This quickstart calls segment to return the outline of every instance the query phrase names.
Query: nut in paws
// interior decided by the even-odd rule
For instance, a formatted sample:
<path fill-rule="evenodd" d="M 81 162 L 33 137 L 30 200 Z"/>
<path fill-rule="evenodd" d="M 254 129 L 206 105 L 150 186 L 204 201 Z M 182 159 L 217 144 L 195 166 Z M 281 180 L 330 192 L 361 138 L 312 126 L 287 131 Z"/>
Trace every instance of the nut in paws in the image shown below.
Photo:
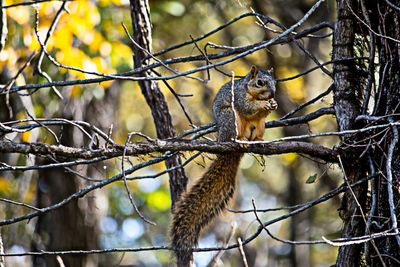
<path fill-rule="evenodd" d="M 276 110 L 278 107 L 278 105 L 275 99 L 270 99 L 266 101 L 265 109 L 268 110 Z"/>

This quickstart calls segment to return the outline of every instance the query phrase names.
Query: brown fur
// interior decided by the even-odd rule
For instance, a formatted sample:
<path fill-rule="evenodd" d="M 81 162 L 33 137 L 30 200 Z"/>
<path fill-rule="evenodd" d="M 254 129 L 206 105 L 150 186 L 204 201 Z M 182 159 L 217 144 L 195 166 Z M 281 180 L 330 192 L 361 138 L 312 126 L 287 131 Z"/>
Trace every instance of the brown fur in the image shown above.
<path fill-rule="evenodd" d="M 177 203 L 173 213 L 173 219 L 170 233 L 172 240 L 172 245 L 176 254 L 178 267 L 190 267 L 192 259 L 192 252 L 198 241 L 201 230 L 211 222 L 227 205 L 234 194 L 236 186 L 236 176 L 242 153 L 232 153 L 228 154 L 218 155 L 207 171 L 187 193 L 183 194 Z M 265 128 L 265 119 L 272 109 L 276 109 L 277 105 L 273 98 L 275 91 L 275 82 L 270 73 L 260 70 L 253 67 L 247 76 L 234 82 L 235 96 L 231 96 L 231 83 L 225 84 L 219 91 L 214 102 L 213 109 L 218 129 L 218 140 L 223 142 L 230 141 L 235 138 L 245 140 L 262 140 Z M 264 86 L 256 85 L 260 80 L 264 82 Z M 232 109 L 232 101 L 234 102 L 235 113 Z"/>
<path fill-rule="evenodd" d="M 266 111 L 264 110 L 252 116 L 246 116 L 238 114 L 237 117 L 237 132 L 238 134 L 237 139 L 242 140 L 248 140 L 252 141 L 256 140 L 258 141 L 263 140 L 263 137 L 265 129 L 265 119 L 271 111 Z"/>
<path fill-rule="evenodd" d="M 234 194 L 236 186 L 236 175 L 238 167 L 242 154 L 234 153 L 227 155 L 218 155 L 216 159 L 204 175 L 191 189 L 188 193 L 183 195 L 175 208 L 171 230 L 172 242 L 177 258 L 177 265 L 180 267 L 189 267 L 192 259 L 192 247 L 197 245 L 199 235 L 202 229 L 210 223 L 212 219 L 218 215 L 224 209 Z"/>

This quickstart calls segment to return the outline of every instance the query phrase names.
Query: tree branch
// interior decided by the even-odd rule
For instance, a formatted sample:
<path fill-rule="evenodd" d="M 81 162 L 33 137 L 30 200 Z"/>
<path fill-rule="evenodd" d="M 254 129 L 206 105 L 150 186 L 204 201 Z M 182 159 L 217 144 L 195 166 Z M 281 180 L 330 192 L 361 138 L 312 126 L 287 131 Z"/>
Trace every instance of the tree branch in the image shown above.
<path fill-rule="evenodd" d="M 233 142 L 229 142 L 219 143 L 214 141 L 202 140 L 180 140 L 172 141 L 156 140 L 153 142 L 137 142 L 127 145 L 126 150 L 126 156 L 135 156 L 153 153 L 188 151 L 199 151 L 219 154 L 220 153 L 229 153 L 234 152 L 253 153 L 263 155 L 274 155 L 288 153 L 299 153 L 322 159 L 328 162 L 337 162 L 336 151 L 320 145 L 306 142 L 294 142 L 259 144 L 260 143 L 247 144 L 245 148 L 241 143 Z M 103 148 L 92 150 L 85 148 L 77 148 L 60 145 L 53 145 L 41 143 L 19 143 L 8 141 L 0 140 L 0 152 L 7 153 L 16 153 L 40 155 L 50 155 L 72 159 L 90 159 L 102 157 L 112 158 L 122 156 L 124 147 L 119 145 L 113 148 Z"/>

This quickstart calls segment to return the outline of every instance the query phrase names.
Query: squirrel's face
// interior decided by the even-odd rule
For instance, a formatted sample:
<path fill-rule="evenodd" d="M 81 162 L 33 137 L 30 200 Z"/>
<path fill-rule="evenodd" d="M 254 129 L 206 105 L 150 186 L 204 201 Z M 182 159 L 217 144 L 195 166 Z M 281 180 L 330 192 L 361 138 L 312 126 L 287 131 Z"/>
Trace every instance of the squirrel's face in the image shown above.
<path fill-rule="evenodd" d="M 253 66 L 251 69 L 250 73 L 247 75 L 249 76 L 248 87 L 249 93 L 253 95 L 255 97 L 260 100 L 266 100 L 274 98 L 275 93 L 276 89 L 276 80 L 271 76 L 273 75 L 269 72 L 264 70 L 260 70 Z"/>

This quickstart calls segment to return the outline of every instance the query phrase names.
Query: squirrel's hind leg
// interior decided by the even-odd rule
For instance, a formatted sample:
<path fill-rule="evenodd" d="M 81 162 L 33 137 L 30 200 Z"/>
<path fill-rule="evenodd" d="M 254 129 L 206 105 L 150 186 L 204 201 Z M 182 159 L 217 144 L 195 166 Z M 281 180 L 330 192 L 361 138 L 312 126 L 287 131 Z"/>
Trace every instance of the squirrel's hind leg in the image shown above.
<path fill-rule="evenodd" d="M 217 115 L 216 119 L 218 131 L 218 142 L 231 141 L 235 139 L 236 139 L 236 134 L 237 130 L 235 130 L 234 126 L 238 124 L 235 123 L 235 116 L 233 111 L 229 108 L 224 108 L 219 111 L 218 117 Z"/>

